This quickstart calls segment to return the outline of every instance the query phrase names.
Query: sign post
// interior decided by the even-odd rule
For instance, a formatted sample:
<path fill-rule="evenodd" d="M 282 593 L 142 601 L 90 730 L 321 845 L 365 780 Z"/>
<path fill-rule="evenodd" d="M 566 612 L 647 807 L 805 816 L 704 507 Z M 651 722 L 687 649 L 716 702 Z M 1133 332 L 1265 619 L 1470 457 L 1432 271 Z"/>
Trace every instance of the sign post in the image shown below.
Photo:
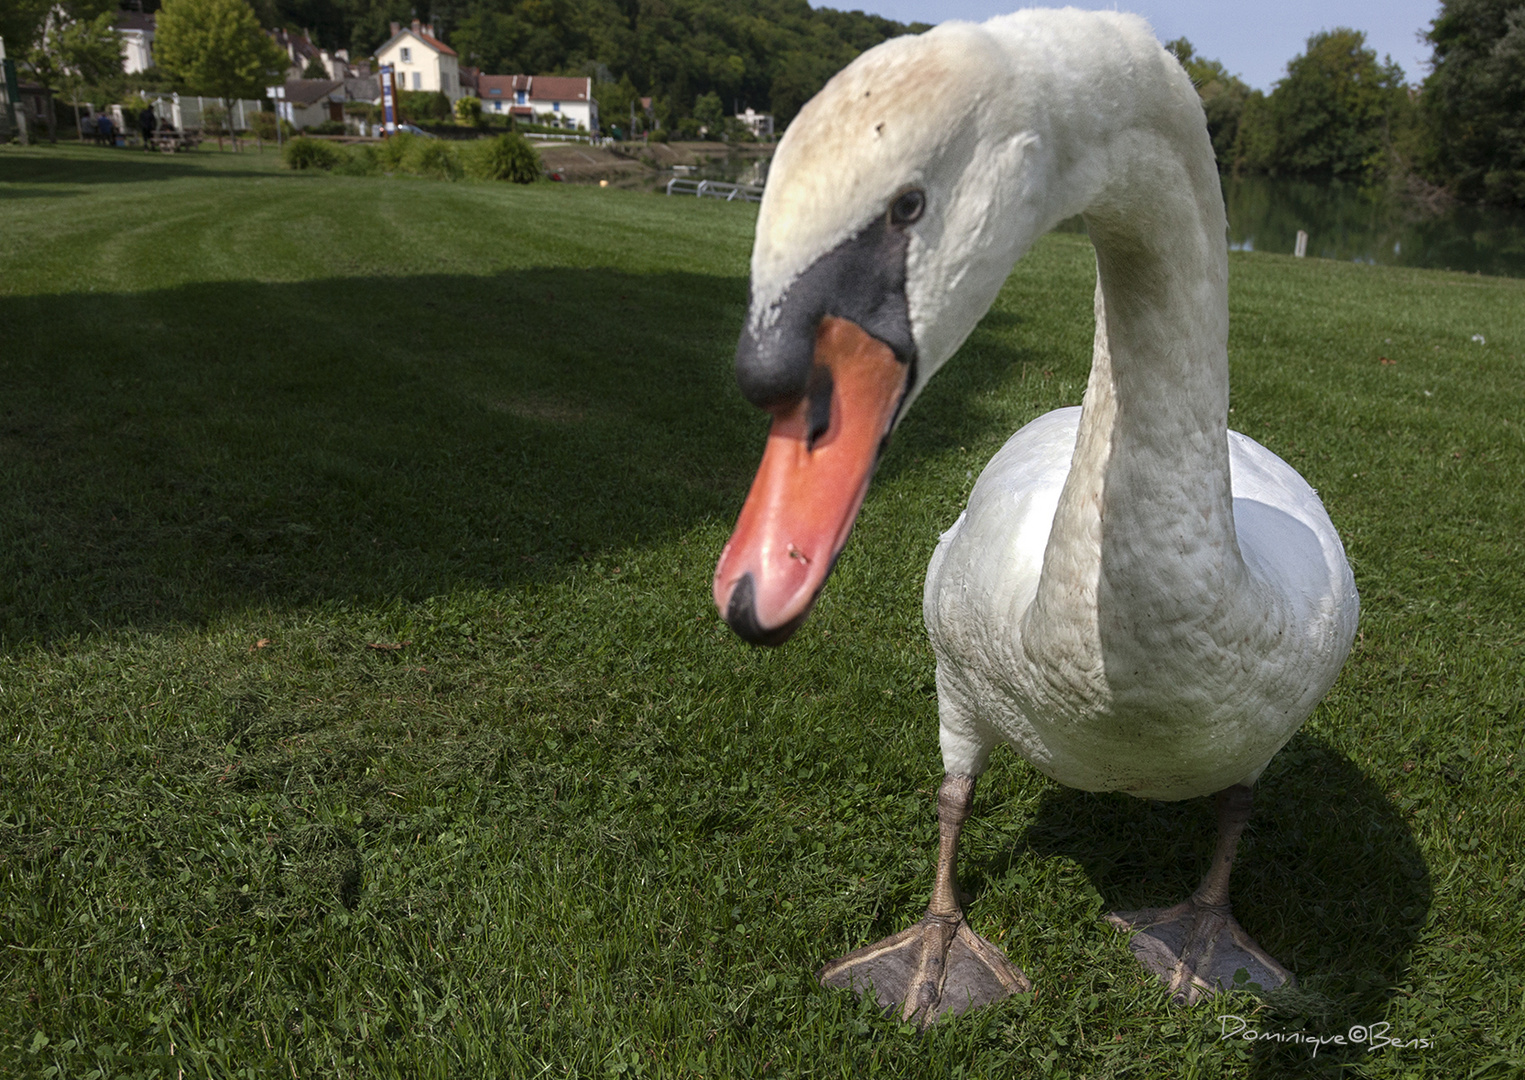
<path fill-rule="evenodd" d="M 388 137 L 397 133 L 397 102 L 394 65 L 387 64 L 380 67 L 383 117 L 383 137 Z"/>

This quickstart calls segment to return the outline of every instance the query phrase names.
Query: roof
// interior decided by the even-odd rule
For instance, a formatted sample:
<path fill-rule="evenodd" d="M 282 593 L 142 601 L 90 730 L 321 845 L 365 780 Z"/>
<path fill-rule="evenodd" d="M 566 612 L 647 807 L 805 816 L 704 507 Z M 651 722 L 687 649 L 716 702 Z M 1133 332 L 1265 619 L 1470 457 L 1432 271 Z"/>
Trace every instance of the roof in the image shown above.
<path fill-rule="evenodd" d="M 586 101 L 590 99 L 591 78 L 583 77 L 534 76 L 530 98 L 541 100 Z"/>
<path fill-rule="evenodd" d="M 285 101 L 299 105 L 311 105 L 327 99 L 331 94 L 344 88 L 346 80 L 306 79 L 286 80 L 283 89 L 283 97 Z"/>
<path fill-rule="evenodd" d="M 113 25 L 119 31 L 142 31 L 151 32 L 155 31 L 156 19 L 155 13 L 145 14 L 141 12 L 123 11 L 118 13 Z"/>
<path fill-rule="evenodd" d="M 589 101 L 591 97 L 591 79 L 584 77 L 562 77 L 542 75 L 480 75 L 478 79 L 479 96 L 484 100 L 501 100 L 513 97 L 516 91 L 525 90 L 530 101 Z"/>
<path fill-rule="evenodd" d="M 414 30 L 410 28 L 403 28 L 376 49 L 374 55 L 378 56 L 390 48 L 405 35 L 411 35 L 426 45 L 440 53 L 451 56 L 458 56 L 457 52 L 436 38 L 420 30 Z"/>
<path fill-rule="evenodd" d="M 490 97 L 501 99 L 511 97 L 518 90 L 529 90 L 531 77 L 522 75 L 479 75 L 477 81 L 479 96 L 486 100 Z"/>

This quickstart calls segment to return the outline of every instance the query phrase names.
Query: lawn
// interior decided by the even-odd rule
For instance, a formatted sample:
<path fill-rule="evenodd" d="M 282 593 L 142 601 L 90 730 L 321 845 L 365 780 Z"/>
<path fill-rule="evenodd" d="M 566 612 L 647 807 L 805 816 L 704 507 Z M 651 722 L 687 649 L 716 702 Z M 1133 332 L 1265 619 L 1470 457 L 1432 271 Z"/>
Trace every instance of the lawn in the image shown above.
<path fill-rule="evenodd" d="M 919 622 L 923 567 L 983 465 L 1013 429 L 1045 410 L 1079 401 L 1089 359 L 1093 256 L 1083 235 L 1051 235 L 1017 268 L 989 315 L 901 426 L 834 577 L 806 629 L 776 652 L 747 648 L 715 616 L 708 578 L 749 483 L 766 427 L 731 382 L 755 208 L 587 188 L 289 174 L 267 153 L 154 156 L 91 148 L 0 148 L 0 1019 L 0 1077 L 862 1077 L 1515 1077 L 1525 1059 L 1525 583 L 1525 282 L 1244 253 L 1231 256 L 1233 425 L 1287 458 L 1321 493 L 1348 549 L 1364 604 L 1359 641 L 1334 690 L 1262 779 L 1233 885 L 1240 921 L 1301 980 L 1296 991 L 1171 1008 L 1099 913 L 1176 901 L 1195 884 L 1212 850 L 1209 802 L 1154 804 L 1064 790 L 1005 753 L 982 782 L 962 861 L 972 922 L 1028 972 L 1036 993 L 918 1033 L 812 981 L 819 964 L 918 918 L 932 882 L 938 754 L 932 655 Z M 1346 1034 L 1356 1024 L 1416 1045 L 1383 1048 L 1284 1041 Z M 1229 1015 L 1281 1041 L 1221 1038 Z"/>

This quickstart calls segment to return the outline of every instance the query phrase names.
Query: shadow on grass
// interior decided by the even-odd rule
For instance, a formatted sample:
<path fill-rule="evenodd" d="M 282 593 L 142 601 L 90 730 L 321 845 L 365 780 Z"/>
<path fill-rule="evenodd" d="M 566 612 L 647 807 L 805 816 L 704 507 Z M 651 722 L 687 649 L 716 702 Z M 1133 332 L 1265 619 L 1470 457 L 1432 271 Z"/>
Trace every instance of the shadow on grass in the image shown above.
<path fill-rule="evenodd" d="M 1431 903 L 1431 883 L 1420 848 L 1406 821 L 1387 796 L 1347 759 L 1316 736 L 1303 731 L 1279 753 L 1256 786 L 1257 807 L 1240 845 L 1232 883 L 1235 913 L 1248 932 L 1298 977 L 1298 987 L 1272 993 L 1251 1026 L 1262 1032 L 1332 1036 L 1381 1021 L 1388 1000 L 1403 980 Z M 1045 795 L 1024 839 L 1034 853 L 1078 860 L 1110 911 L 1176 904 L 1194 889 L 1211 858 L 1216 826 L 1211 798 L 1161 804 L 1053 787 Z M 1258 1040 L 1253 1046 L 1254 1075 L 1270 1078 L 1340 1069 L 1366 1056 L 1366 1047 L 1323 1045 L 1315 1059 L 1307 1044 Z M 1216 1008 L 1209 1002 L 1195 1012 Z"/>
<path fill-rule="evenodd" d="M 8 392 L 0 405 L 0 642 L 6 647 L 116 627 L 196 626 L 243 607 L 356 599 L 373 603 L 545 579 L 579 559 L 683 531 L 704 520 L 734 521 L 760 453 L 767 418 L 744 402 L 734 385 L 731 360 L 747 294 L 745 280 L 685 274 L 631 275 L 607 269 L 535 269 L 486 277 L 451 275 L 327 280 L 292 284 L 216 283 L 134 294 L 16 297 L 7 301 L 0 328 L 10 347 L 0 365 Z M 947 432 L 929 424 L 909 441 L 923 453 L 972 434 L 960 400 L 1000 375 L 996 370 L 947 381 L 928 413 L 958 419 Z"/>
<path fill-rule="evenodd" d="M 186 159 L 148 153 L 140 149 L 73 147 L 74 153 L 42 155 L 0 153 L 0 184 L 74 184 L 85 185 L 170 180 L 196 176 L 268 177 L 273 167 L 260 169 L 218 159 Z M 60 194 L 46 191 L 24 192 L 0 187 L 0 201 L 28 194 Z"/>

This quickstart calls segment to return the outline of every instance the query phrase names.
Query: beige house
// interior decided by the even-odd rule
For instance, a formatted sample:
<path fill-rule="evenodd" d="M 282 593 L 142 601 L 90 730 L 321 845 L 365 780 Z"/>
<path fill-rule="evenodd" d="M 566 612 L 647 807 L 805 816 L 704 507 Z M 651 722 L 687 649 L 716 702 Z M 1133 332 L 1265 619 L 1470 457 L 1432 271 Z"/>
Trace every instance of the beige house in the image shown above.
<path fill-rule="evenodd" d="M 504 76 L 479 75 L 477 85 L 484 112 L 494 115 L 505 115 L 528 122 L 597 134 L 599 121 L 597 104 L 592 95 L 592 79 L 585 77 L 572 77 L 512 75 Z"/>
<path fill-rule="evenodd" d="M 378 64 L 394 66 L 398 91 L 442 91 L 452 103 L 462 96 L 457 52 L 433 36 L 433 27 L 414 19 L 410 28 L 401 29 L 397 23 L 390 24 L 394 35 L 375 52 Z"/>

